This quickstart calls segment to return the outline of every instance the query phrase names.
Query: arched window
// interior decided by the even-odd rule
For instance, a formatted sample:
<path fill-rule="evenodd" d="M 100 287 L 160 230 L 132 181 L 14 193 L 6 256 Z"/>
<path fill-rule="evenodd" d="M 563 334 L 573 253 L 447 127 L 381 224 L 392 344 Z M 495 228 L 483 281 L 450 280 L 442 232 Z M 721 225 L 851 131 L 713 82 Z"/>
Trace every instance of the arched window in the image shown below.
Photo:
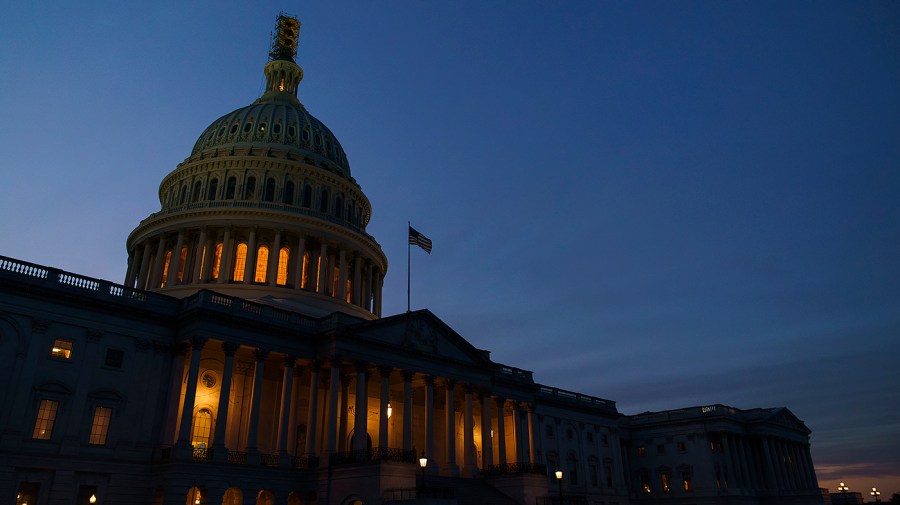
<path fill-rule="evenodd" d="M 286 247 L 282 247 L 279 252 L 278 268 L 276 284 L 280 285 L 286 285 L 288 276 L 289 249 Z"/>
<path fill-rule="evenodd" d="M 301 279 L 301 289 L 306 289 L 309 284 L 308 274 L 309 276 L 309 267 L 310 255 L 308 251 L 304 251 L 302 260 Z"/>
<path fill-rule="evenodd" d="M 273 202 L 275 198 L 275 180 L 272 178 L 268 178 L 266 182 L 265 190 L 264 195 L 264 201 Z"/>
<path fill-rule="evenodd" d="M 242 282 L 244 279 L 244 272 L 246 263 L 247 247 L 247 243 L 239 243 L 236 248 L 235 257 L 235 266 L 232 281 Z"/>
<path fill-rule="evenodd" d="M 302 203 L 303 207 L 307 208 L 311 208 L 312 189 L 310 185 L 305 185 L 303 192 L 303 196 Z"/>
<path fill-rule="evenodd" d="M 328 206 L 329 194 L 327 189 L 323 189 L 320 196 L 320 212 L 324 213 L 327 212 Z"/>
<path fill-rule="evenodd" d="M 201 192 L 201 183 L 200 181 L 196 181 L 193 189 L 191 202 L 195 202 L 199 201 Z"/>
<path fill-rule="evenodd" d="M 350 279 L 346 279 L 345 294 L 345 300 L 347 303 L 351 303 L 352 284 Z"/>
<path fill-rule="evenodd" d="M 225 199 L 234 199 L 235 195 L 236 187 L 236 179 L 233 175 L 232 177 L 227 178 Z"/>
<path fill-rule="evenodd" d="M 196 448 L 207 448 L 209 445 L 210 433 L 212 425 L 212 416 L 210 410 L 204 408 L 198 411 L 194 418 L 194 421 L 191 438 L 192 445 Z"/>
<path fill-rule="evenodd" d="M 188 189 L 187 185 L 184 185 L 181 190 L 180 199 L 179 203 L 182 205 L 186 203 L 187 201 L 187 189 Z"/>
<path fill-rule="evenodd" d="M 214 254 L 214 257 L 212 265 L 211 279 L 218 279 L 220 271 L 222 253 L 223 247 L 223 243 L 217 243 Z"/>
<path fill-rule="evenodd" d="M 188 250 L 186 246 L 183 246 L 180 252 L 180 261 L 178 269 L 177 277 L 178 283 L 182 283 L 185 270 L 185 266 L 187 257 L 187 252 Z"/>
<path fill-rule="evenodd" d="M 256 178 L 252 176 L 249 176 L 246 181 L 244 195 L 244 199 L 247 200 L 254 198 L 255 194 L 256 187 Z"/>
<path fill-rule="evenodd" d="M 258 246 L 255 270 L 254 282 L 261 283 L 265 283 L 267 274 L 269 250 L 268 246 L 264 245 Z"/>
<path fill-rule="evenodd" d="M 213 178 L 210 182 L 208 189 L 207 198 L 209 200 L 215 200 L 217 191 L 218 183 L 218 178 Z"/>
<path fill-rule="evenodd" d="M 577 461 L 574 454 L 570 454 L 567 459 L 567 463 L 569 476 L 569 481 L 571 485 L 578 485 L 578 466 Z"/>
<path fill-rule="evenodd" d="M 295 185 L 294 185 L 293 181 L 287 181 L 284 188 L 283 203 L 289 205 L 293 205 L 294 201 L 294 189 Z"/>
<path fill-rule="evenodd" d="M 161 288 L 165 287 L 169 268 L 171 260 L 172 254 L 172 250 L 167 250 L 165 256 L 163 270 L 161 279 L 159 285 L 160 289 Z"/>

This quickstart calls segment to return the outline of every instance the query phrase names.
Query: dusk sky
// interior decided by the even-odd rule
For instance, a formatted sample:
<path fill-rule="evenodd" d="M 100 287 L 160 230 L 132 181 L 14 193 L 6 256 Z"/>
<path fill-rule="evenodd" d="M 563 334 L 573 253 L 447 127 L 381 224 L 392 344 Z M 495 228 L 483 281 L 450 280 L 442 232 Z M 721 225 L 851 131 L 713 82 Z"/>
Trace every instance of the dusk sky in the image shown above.
<path fill-rule="evenodd" d="M 190 152 L 199 134 L 218 117 L 255 100 L 261 93 L 270 33 L 279 10 L 302 20 L 298 61 L 305 72 L 298 98 L 341 140 L 354 176 L 375 208 L 369 229 L 389 258 L 384 314 L 406 311 L 407 221 L 434 241 L 433 254 L 412 250 L 412 309 L 427 308 L 498 362 L 533 371 L 536 382 L 614 400 L 622 414 L 722 403 L 739 408 L 786 406 L 808 425 L 820 486 L 835 491 L 841 479 L 854 491 L 900 492 L 900 2 L 701 2 L 436 2 L 87 2 L 7 2 L 0 20 L 0 157 L 0 255 L 122 283 L 125 276 L 127 235 L 143 218 L 160 209 L 157 186 Z"/>

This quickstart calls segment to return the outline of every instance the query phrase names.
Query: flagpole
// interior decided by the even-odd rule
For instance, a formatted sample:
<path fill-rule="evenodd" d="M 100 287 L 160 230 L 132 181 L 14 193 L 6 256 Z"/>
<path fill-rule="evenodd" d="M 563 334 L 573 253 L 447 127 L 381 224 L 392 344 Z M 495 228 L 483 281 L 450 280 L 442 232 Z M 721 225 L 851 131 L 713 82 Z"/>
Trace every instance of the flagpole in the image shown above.
<path fill-rule="evenodd" d="M 411 228 L 411 224 L 408 220 L 408 233 L 407 246 L 408 244 L 407 253 L 408 264 L 407 281 L 407 312 L 410 313 L 410 270 L 411 272 L 410 263 L 411 265 L 410 258 L 410 249 L 409 230 L 410 226 Z"/>

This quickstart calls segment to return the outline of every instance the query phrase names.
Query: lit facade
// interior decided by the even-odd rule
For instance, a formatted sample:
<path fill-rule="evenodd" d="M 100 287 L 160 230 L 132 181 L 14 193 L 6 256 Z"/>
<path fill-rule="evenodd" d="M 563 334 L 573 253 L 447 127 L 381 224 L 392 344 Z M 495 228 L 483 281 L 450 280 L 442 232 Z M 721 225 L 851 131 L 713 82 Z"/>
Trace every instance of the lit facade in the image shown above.
<path fill-rule="evenodd" d="M 301 105 L 295 94 L 303 73 L 293 60 L 298 22 L 281 16 L 265 74 L 267 88 L 261 98 L 214 121 L 200 136 L 189 157 L 164 178 L 159 190 L 161 210 L 143 220 L 127 239 L 128 265 L 124 284 L 120 285 L 0 256 L 0 397 L 9 408 L 0 411 L 0 496 L 15 503 L 246 504 L 500 503 L 526 505 L 564 501 L 577 504 L 684 503 L 822 503 L 809 455 L 809 430 L 785 408 L 741 410 L 719 405 L 623 417 L 613 401 L 537 384 L 531 372 L 495 362 L 427 310 L 382 317 L 381 288 L 388 262 L 379 245 L 365 230 L 373 208 L 351 175 L 344 150 L 333 134 Z"/>

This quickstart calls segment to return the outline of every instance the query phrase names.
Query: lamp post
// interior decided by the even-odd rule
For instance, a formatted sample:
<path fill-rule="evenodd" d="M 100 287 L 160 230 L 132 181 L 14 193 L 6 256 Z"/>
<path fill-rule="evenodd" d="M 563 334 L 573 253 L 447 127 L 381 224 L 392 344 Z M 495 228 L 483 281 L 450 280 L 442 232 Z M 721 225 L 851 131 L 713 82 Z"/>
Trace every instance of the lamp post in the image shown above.
<path fill-rule="evenodd" d="M 872 491 L 870 491 L 870 495 L 874 497 L 876 503 L 880 502 L 880 498 L 879 498 L 881 493 L 878 491 L 876 487 L 872 487 Z"/>
<path fill-rule="evenodd" d="M 89 503 L 91 504 L 95 504 L 97 501 L 97 499 L 96 494 L 92 494 L 89 499 Z"/>
<path fill-rule="evenodd" d="M 847 502 L 846 494 L 849 490 L 848 486 L 846 486 L 844 482 L 840 482 L 838 488 L 837 488 L 842 494 L 842 504 L 846 504 Z"/>
<path fill-rule="evenodd" d="M 425 473 L 428 461 L 423 450 L 422 454 L 419 460 L 419 464 L 421 469 L 422 475 L 422 489 L 424 494 L 426 489 L 425 478 Z"/>
<path fill-rule="evenodd" d="M 558 484 L 559 502 L 561 505 L 563 502 L 562 484 L 563 472 L 560 470 L 558 468 L 555 472 L 555 477 L 557 481 Z"/>

